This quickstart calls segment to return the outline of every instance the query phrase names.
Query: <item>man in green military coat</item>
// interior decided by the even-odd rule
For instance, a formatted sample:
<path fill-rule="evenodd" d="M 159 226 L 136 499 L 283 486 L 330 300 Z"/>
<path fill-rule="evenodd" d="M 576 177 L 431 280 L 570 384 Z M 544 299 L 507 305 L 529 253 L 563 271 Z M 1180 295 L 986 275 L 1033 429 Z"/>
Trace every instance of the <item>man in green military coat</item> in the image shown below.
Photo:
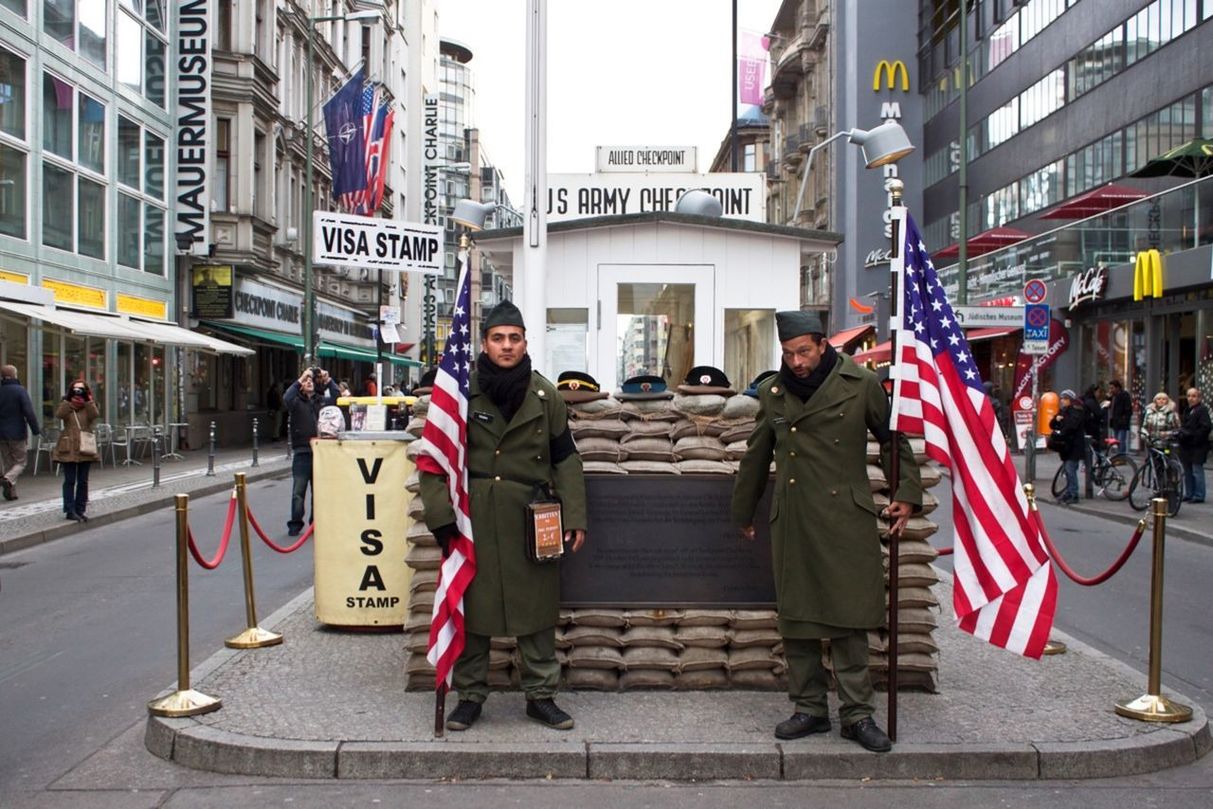
<path fill-rule="evenodd" d="M 783 361 L 780 371 L 759 385 L 760 411 L 739 470 L 732 501 L 732 515 L 747 540 L 754 540 L 753 515 L 767 484 L 772 457 L 777 468 L 769 517 L 779 624 L 788 663 L 789 696 L 795 705 L 795 714 L 775 727 L 776 738 L 791 739 L 829 731 L 826 672 L 821 659 L 820 640 L 829 639 L 840 702 L 841 735 L 872 751 L 885 752 L 892 744 L 872 718 L 874 695 L 868 668 L 867 631 L 885 624 L 884 577 L 877 516 L 866 467 L 867 434 L 870 430 L 880 443 L 882 465 L 889 476 L 891 443 L 888 399 L 875 375 L 834 350 L 827 340 L 818 315 L 797 311 L 776 314 Z M 899 534 L 909 516 L 921 507 L 920 476 L 907 440 L 902 438 L 900 480 L 885 515 L 893 521 L 892 530 Z"/>
<path fill-rule="evenodd" d="M 507 300 L 487 315 L 482 331 L 483 350 L 470 377 L 467 437 L 471 519 L 477 571 L 464 595 L 465 649 L 454 665 L 453 684 L 460 700 L 446 720 L 450 730 L 465 730 L 477 720 L 487 695 L 491 637 L 516 637 L 528 716 L 555 729 L 572 729 L 574 721 L 554 703 L 560 672 L 555 646 L 560 581 L 558 564 L 530 562 L 525 550 L 527 507 L 544 485 L 561 500 L 566 543 L 576 552 L 584 542 L 586 521 L 585 491 L 582 464 L 568 429 L 566 405 L 555 386 L 531 368 L 521 312 Z M 426 523 L 446 554 L 457 529 L 446 480 L 440 475 L 421 473 L 421 487 Z"/>

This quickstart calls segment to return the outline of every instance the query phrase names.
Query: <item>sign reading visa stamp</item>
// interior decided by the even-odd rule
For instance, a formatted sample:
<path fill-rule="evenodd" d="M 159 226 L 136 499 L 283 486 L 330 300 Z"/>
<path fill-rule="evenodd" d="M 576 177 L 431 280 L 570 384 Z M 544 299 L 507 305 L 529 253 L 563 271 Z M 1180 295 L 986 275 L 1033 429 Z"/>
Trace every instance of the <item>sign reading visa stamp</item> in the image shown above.
<path fill-rule="evenodd" d="M 315 211 L 313 217 L 313 245 L 314 263 L 357 268 L 371 268 L 392 271 L 438 274 L 444 271 L 443 233 L 440 226 L 322 211 Z"/>

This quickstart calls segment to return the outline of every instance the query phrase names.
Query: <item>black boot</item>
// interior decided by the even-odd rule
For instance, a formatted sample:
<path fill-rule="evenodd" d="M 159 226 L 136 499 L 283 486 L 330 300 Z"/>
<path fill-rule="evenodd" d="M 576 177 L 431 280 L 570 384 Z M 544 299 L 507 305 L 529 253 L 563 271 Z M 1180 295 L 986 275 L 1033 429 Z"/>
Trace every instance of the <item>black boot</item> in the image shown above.
<path fill-rule="evenodd" d="M 460 700 L 447 718 L 446 727 L 454 731 L 460 731 L 468 729 L 479 717 L 482 711 L 482 704 L 469 700 Z"/>
<path fill-rule="evenodd" d="M 828 718 L 814 716 L 796 711 L 789 719 L 779 723 L 776 727 L 774 734 L 777 738 L 785 740 L 797 739 L 811 734 L 828 732 L 831 728 L 831 724 Z"/>
<path fill-rule="evenodd" d="M 853 740 L 869 751 L 876 752 L 888 752 L 893 745 L 887 735 L 879 728 L 871 717 L 864 717 L 854 724 L 841 727 L 841 738 Z"/>
<path fill-rule="evenodd" d="M 574 728 L 574 721 L 571 716 L 559 708 L 551 698 L 528 700 L 526 710 L 527 716 L 536 720 L 552 728 L 562 730 L 568 730 Z"/>

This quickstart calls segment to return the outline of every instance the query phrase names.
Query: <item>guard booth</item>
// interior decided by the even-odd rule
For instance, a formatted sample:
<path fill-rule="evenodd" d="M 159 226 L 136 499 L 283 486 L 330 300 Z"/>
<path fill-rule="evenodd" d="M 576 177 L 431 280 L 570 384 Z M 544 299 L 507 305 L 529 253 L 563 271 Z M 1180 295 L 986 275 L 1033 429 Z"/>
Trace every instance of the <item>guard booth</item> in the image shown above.
<path fill-rule="evenodd" d="M 545 357 L 535 359 L 541 372 L 553 379 L 564 370 L 587 370 L 605 390 L 615 390 L 627 377 L 648 372 L 664 377 L 671 386 L 682 382 L 691 366 L 708 365 L 722 369 L 738 390 L 761 371 L 778 367 L 778 348 L 775 333 L 774 311 L 799 308 L 802 298 L 802 277 L 814 271 L 829 274 L 827 261 L 843 238 L 839 234 L 744 220 L 659 212 L 559 221 L 548 225 Z M 524 265 L 526 248 L 521 227 L 474 233 L 475 244 L 512 283 L 513 269 Z M 818 297 L 823 320 L 828 318 L 829 293 Z"/>

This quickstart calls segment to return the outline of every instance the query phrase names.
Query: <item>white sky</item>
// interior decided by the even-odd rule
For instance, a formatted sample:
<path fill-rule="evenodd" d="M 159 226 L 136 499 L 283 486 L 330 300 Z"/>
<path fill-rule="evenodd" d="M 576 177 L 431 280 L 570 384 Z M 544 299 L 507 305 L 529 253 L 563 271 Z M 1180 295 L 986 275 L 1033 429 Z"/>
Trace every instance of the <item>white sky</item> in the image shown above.
<path fill-rule="evenodd" d="M 706 171 L 730 125 L 732 0 L 612 0 L 608 3 L 582 0 L 548 0 L 548 95 L 547 168 L 549 173 L 593 173 L 596 146 L 698 146 L 699 171 Z M 470 47 L 476 96 L 474 116 L 490 160 L 502 169 L 512 203 L 521 208 L 525 167 L 525 32 L 526 0 L 439 0 L 439 34 Z M 768 32 L 781 0 L 738 0 L 738 28 Z"/>

